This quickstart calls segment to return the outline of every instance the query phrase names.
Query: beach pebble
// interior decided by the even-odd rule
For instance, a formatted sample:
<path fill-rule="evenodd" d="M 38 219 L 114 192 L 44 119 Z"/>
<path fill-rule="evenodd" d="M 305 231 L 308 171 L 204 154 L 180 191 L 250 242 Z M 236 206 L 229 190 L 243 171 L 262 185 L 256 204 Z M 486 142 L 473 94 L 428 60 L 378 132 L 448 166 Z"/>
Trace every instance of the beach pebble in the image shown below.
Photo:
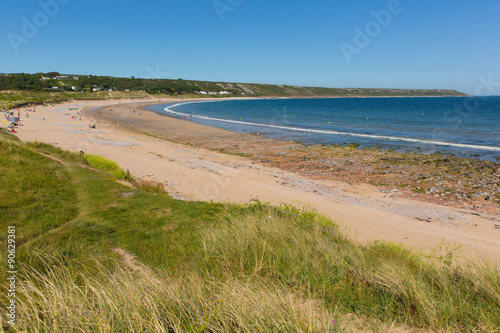
<path fill-rule="evenodd" d="M 436 187 L 432 187 L 425 193 L 434 193 L 438 192 L 438 189 Z"/>

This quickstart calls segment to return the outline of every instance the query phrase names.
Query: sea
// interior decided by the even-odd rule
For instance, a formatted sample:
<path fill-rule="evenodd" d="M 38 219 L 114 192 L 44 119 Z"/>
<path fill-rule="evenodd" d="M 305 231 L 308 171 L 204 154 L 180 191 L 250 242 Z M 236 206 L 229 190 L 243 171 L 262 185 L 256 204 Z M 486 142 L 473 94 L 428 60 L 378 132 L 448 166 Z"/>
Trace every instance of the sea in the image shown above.
<path fill-rule="evenodd" d="M 214 100 L 155 105 L 147 108 L 163 115 L 238 132 L 257 134 L 277 139 L 298 141 L 307 144 L 337 145 L 354 144 L 362 147 L 373 147 L 388 150 L 451 154 L 495 161 L 500 159 L 500 95 L 487 97 L 413 97 L 381 98 L 294 98 Z"/>

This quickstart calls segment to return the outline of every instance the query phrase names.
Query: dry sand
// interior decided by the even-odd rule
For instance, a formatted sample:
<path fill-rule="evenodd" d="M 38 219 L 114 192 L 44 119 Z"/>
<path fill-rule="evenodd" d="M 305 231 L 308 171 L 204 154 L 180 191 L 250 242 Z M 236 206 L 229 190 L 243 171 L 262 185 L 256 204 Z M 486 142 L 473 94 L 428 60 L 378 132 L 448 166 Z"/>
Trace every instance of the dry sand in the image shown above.
<path fill-rule="evenodd" d="M 213 138 L 223 145 L 225 139 L 239 134 L 164 116 L 140 109 L 143 105 L 159 103 L 160 101 L 110 101 L 76 102 L 44 107 L 37 106 L 35 112 L 20 112 L 23 126 L 19 127 L 17 136 L 25 141 L 39 141 L 52 144 L 63 149 L 101 155 L 117 162 L 124 170 L 128 169 L 133 177 L 162 183 L 169 194 L 176 198 L 184 200 L 208 200 L 230 202 L 247 202 L 253 199 L 278 204 L 282 202 L 298 205 L 307 205 L 334 219 L 351 238 L 363 243 L 379 240 L 389 241 L 427 252 L 443 254 L 447 246 L 461 246 L 460 256 L 493 261 L 496 266 L 500 263 L 500 219 L 496 216 L 416 201 L 399 196 L 395 190 L 389 198 L 377 188 L 368 184 L 352 185 L 345 182 L 326 180 L 315 180 L 290 172 L 264 165 L 254 159 L 226 154 L 194 146 L 176 143 L 182 137 L 187 142 L 191 136 Z M 248 141 L 265 148 L 264 142 L 269 143 L 268 139 L 247 134 Z M 89 124 L 96 124 L 96 129 L 89 128 Z M 175 100 L 163 100 L 160 102 L 175 102 Z M 95 123 L 90 119 L 95 116 Z M 75 107 L 79 110 L 68 110 Z"/>

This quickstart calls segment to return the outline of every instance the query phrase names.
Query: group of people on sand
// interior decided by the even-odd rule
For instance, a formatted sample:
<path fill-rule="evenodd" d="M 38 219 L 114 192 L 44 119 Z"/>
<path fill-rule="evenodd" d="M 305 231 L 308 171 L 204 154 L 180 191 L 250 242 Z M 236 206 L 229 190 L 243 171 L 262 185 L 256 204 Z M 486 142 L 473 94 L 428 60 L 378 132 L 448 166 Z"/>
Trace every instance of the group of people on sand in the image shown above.
<path fill-rule="evenodd" d="M 22 125 L 20 121 L 20 110 L 17 108 L 11 111 L 8 111 L 2 110 L 4 114 L 5 118 L 3 122 L 3 128 L 4 128 L 9 132 L 13 133 L 17 133 L 16 128 L 17 127 Z M 15 110 L 17 110 L 17 115 L 16 117 L 14 111 Z M 28 114 L 27 112 L 27 116 L 28 118 Z"/>
<path fill-rule="evenodd" d="M 78 115 L 78 113 L 77 111 L 77 115 L 71 115 L 70 113 L 66 113 L 63 115 L 67 116 L 71 116 L 72 121 L 73 120 L 77 120 L 81 121 L 82 119 L 82 117 Z"/>

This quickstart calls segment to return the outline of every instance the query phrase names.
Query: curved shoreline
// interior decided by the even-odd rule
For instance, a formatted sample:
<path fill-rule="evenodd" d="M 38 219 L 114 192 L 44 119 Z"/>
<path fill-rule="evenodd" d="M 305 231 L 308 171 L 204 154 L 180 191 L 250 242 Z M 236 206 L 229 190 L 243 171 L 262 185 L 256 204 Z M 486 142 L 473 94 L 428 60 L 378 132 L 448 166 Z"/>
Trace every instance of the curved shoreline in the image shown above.
<path fill-rule="evenodd" d="M 325 134 L 350 136 L 363 138 L 380 139 L 394 141 L 402 141 L 415 143 L 449 147 L 468 148 L 476 150 L 500 152 L 500 147 L 472 145 L 470 144 L 454 143 L 422 139 L 417 139 L 405 137 L 398 137 L 383 135 L 372 135 L 368 134 L 334 131 L 320 130 L 273 125 L 258 123 L 254 123 L 227 119 L 188 114 L 173 110 L 174 106 L 197 103 L 216 102 L 214 101 L 202 101 L 190 102 L 188 101 L 174 104 L 164 108 L 165 111 L 174 115 L 178 114 L 181 116 L 214 121 L 236 124 L 241 125 L 252 126 L 284 130 L 297 132 Z M 222 103 L 222 100 L 217 101 Z"/>
<path fill-rule="evenodd" d="M 375 240 L 389 241 L 427 252 L 436 252 L 444 243 L 461 245 L 465 254 L 500 262 L 500 244 L 495 224 L 500 224 L 500 216 L 477 209 L 468 210 L 418 201 L 404 193 L 404 189 L 386 185 L 387 193 L 381 192 L 379 187 L 366 184 L 356 171 L 344 181 L 342 171 L 336 171 L 323 177 L 318 173 L 317 160 L 302 160 L 302 152 L 313 155 L 321 151 L 311 150 L 299 144 L 270 139 L 248 134 L 241 134 L 159 115 L 152 111 L 140 110 L 141 106 L 158 104 L 158 101 L 141 101 L 127 103 L 112 101 L 86 103 L 83 108 L 89 116 L 80 121 L 72 119 L 73 111 L 68 112 L 67 108 L 76 104 L 72 103 L 37 109 L 25 122 L 18 135 L 22 140 L 47 142 L 64 149 L 101 155 L 115 161 L 124 169 L 128 169 L 134 177 L 162 183 L 170 194 L 178 199 L 193 200 L 244 202 L 255 199 L 276 204 L 283 202 L 294 204 L 298 202 L 309 203 L 316 209 L 335 220 L 350 237 L 361 242 L 371 242 Z M 327 159 L 333 162 L 337 160 L 345 166 L 350 165 L 339 155 Z M 89 129 L 90 116 L 95 116 L 97 129 Z M 362 158 L 371 156 L 371 152 L 359 151 Z M 238 156 L 246 152 L 253 154 L 251 159 Z M 177 102 L 174 100 L 165 100 L 160 102 Z"/>
<path fill-rule="evenodd" d="M 362 170 L 367 167 L 371 168 L 370 158 L 377 155 L 376 160 L 381 158 L 384 165 L 377 173 L 390 176 L 394 173 L 406 174 L 412 170 L 411 165 L 404 164 L 398 168 L 397 164 L 392 167 L 400 170 L 387 171 L 386 155 L 391 155 L 391 159 L 406 161 L 414 165 L 412 172 L 422 170 L 424 177 L 432 181 L 420 184 L 407 179 L 394 183 L 385 181 L 388 187 L 398 188 L 405 198 L 455 207 L 494 213 L 500 217 L 500 206 L 494 202 L 500 203 L 500 188 L 492 189 L 500 180 L 500 162 L 494 162 L 450 154 L 427 154 L 421 151 L 404 153 L 381 150 L 377 148 L 361 149 L 354 145 L 337 145 L 329 148 L 345 156 L 346 151 L 350 154 L 362 156 L 364 162 L 354 161 L 358 165 L 353 168 L 347 168 L 347 173 L 340 176 L 331 173 L 321 177 L 316 176 L 318 165 L 312 167 L 307 164 L 301 164 L 300 160 L 307 159 L 312 164 L 319 162 L 317 158 L 311 158 L 311 153 L 316 154 L 314 150 L 328 148 L 320 145 L 298 143 L 281 139 L 263 136 L 257 137 L 251 134 L 238 132 L 198 123 L 187 122 L 195 128 L 209 128 L 215 130 L 211 135 L 219 136 L 224 133 L 224 139 L 231 148 L 216 144 L 211 140 L 197 138 L 193 136 L 189 137 L 182 135 L 174 141 L 221 151 L 232 154 L 255 156 L 267 164 L 283 169 L 285 164 L 285 169 L 310 177 L 322 179 L 330 179 L 356 184 L 363 183 L 381 186 L 381 177 L 373 177 Z M 463 171 L 465 176 L 451 181 L 460 189 L 461 197 L 457 200 L 446 195 L 451 190 L 443 188 L 434 190 L 442 184 L 439 173 L 448 172 L 447 168 L 457 168 L 457 164 Z M 302 150 L 301 154 L 287 159 L 283 162 L 281 157 L 277 158 L 273 155 L 279 150 Z M 237 148 L 241 141 L 253 141 L 267 139 L 263 145 L 264 149 L 253 147 L 245 149 L 243 144 L 241 149 Z M 431 168 L 424 166 L 428 163 L 444 163 L 444 170 L 430 170 L 430 178 L 426 174 Z M 481 186 L 474 192 L 478 180 L 490 184 L 488 191 L 481 191 Z M 488 180 L 481 174 L 496 172 L 497 176 Z M 156 114 L 165 118 L 165 114 L 147 109 L 142 109 Z M 166 116 L 177 123 L 185 123 L 185 121 Z M 483 201 L 488 193 L 491 194 L 487 202 Z M 426 192 L 420 191 L 423 186 L 428 187 Z M 438 173 L 436 179 L 432 180 L 432 174 Z M 438 194 L 446 197 L 436 199 Z M 188 103 L 205 102 L 201 101 L 189 101 Z M 348 159 L 345 164 L 353 164 Z M 476 193 L 482 193 L 484 196 L 477 196 Z M 464 189 L 461 184 L 468 183 Z M 341 164 L 341 170 L 347 166 Z M 413 188 L 408 185 L 413 183 Z M 327 164 L 322 166 L 328 168 Z"/>

